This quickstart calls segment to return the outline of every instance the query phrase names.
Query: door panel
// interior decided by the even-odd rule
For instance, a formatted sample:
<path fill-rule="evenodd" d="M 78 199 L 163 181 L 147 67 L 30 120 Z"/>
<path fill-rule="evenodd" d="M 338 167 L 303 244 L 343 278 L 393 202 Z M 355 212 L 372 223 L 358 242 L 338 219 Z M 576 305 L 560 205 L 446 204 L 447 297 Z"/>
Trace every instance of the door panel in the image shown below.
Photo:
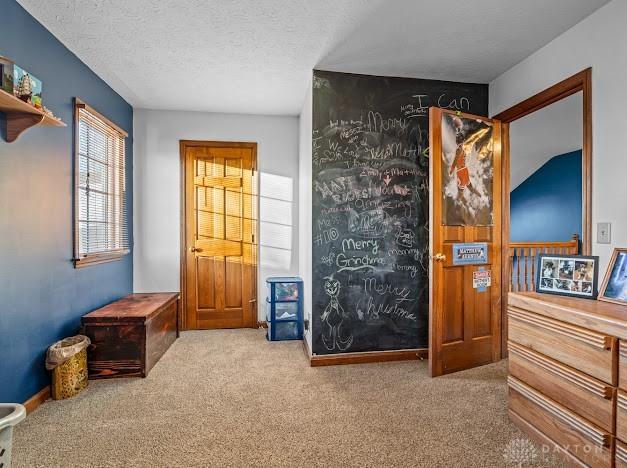
<path fill-rule="evenodd" d="M 226 289 L 225 294 L 225 307 L 230 308 L 243 307 L 242 298 L 242 268 L 241 261 L 235 260 L 235 257 L 233 260 L 226 262 L 225 279 L 225 285 Z"/>
<path fill-rule="evenodd" d="M 491 328 L 492 320 L 490 304 L 490 295 L 486 293 L 487 294 L 479 294 L 475 295 L 474 320 L 474 328 L 472 336 L 477 337 L 491 337 Z"/>
<path fill-rule="evenodd" d="M 444 271 L 444 283 L 454 286 L 446 290 L 443 299 L 443 322 L 445 325 L 443 339 L 444 343 L 456 342 L 462 340 L 464 336 L 463 323 L 463 306 L 462 297 L 459 292 L 463 286 L 463 271 L 447 267 Z"/>
<path fill-rule="evenodd" d="M 435 108 L 430 108 L 430 217 L 430 281 L 431 285 L 429 358 L 431 375 L 436 376 L 496 361 L 500 356 L 501 212 L 501 187 L 500 122 L 476 116 Z M 473 266 L 453 261 L 454 245 L 467 243 L 486 243 L 487 261 Z M 491 272 L 491 284 L 481 287 L 473 282 L 474 273 L 482 270 Z"/>
<path fill-rule="evenodd" d="M 215 275 L 215 270 L 214 266 L 215 262 L 214 258 L 200 257 L 196 258 L 197 266 L 197 273 L 198 283 L 207 285 L 205 287 L 198 289 L 198 302 L 197 307 L 203 309 L 215 308 L 215 291 L 213 279 Z"/>
<path fill-rule="evenodd" d="M 255 241 L 257 225 L 257 198 L 254 174 L 256 157 L 256 144 L 249 143 L 195 142 L 182 142 L 181 147 L 185 168 L 185 258 L 186 262 L 184 283 L 186 291 L 185 329 L 255 327 L 257 318 L 256 306 L 257 250 Z"/>

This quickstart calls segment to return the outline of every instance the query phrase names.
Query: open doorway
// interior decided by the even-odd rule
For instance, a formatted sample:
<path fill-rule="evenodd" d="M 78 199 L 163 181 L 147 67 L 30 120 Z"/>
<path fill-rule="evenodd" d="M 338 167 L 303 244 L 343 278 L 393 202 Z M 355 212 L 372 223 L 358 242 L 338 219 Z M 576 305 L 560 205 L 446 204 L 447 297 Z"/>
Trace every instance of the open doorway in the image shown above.
<path fill-rule="evenodd" d="M 503 357 L 507 356 L 507 296 L 510 291 L 531 291 L 535 289 L 536 260 L 540 253 L 578 253 L 589 255 L 591 250 L 591 189 L 592 177 L 591 69 L 587 69 L 494 116 L 503 122 L 503 184 L 502 283 L 502 343 Z"/>
<path fill-rule="evenodd" d="M 535 289 L 536 256 L 541 253 L 560 253 L 577 254 L 580 250 L 579 242 L 583 231 L 582 202 L 583 92 L 579 91 L 510 123 L 509 128 L 510 219 L 509 240 L 509 291 L 529 291 Z"/>

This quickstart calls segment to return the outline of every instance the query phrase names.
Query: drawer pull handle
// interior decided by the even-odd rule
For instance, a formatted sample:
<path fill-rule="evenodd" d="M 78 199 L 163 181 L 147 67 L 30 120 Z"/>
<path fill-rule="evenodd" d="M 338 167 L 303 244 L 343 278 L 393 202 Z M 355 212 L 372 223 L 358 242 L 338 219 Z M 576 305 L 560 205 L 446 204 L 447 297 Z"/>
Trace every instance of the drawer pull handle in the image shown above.
<path fill-rule="evenodd" d="M 567 425 L 576 430 L 599 446 L 609 448 L 611 444 L 611 436 L 598 430 L 582 420 L 581 418 L 567 410 L 563 409 L 541 394 L 524 384 L 520 381 L 510 376 L 508 379 L 508 386 L 516 391 Z"/>
<path fill-rule="evenodd" d="M 602 335 L 587 331 L 583 329 L 575 328 L 561 322 L 522 310 L 510 307 L 507 314 L 513 319 L 554 333 L 574 339 L 591 346 L 606 350 L 610 350 L 612 347 L 613 338 L 608 336 Z"/>
<path fill-rule="evenodd" d="M 602 384 L 590 378 L 585 378 L 571 371 L 566 366 L 560 365 L 514 342 L 508 343 L 510 353 L 515 355 L 532 363 L 537 366 L 542 368 L 596 395 L 608 400 L 612 400 L 613 392 L 612 386 Z"/>

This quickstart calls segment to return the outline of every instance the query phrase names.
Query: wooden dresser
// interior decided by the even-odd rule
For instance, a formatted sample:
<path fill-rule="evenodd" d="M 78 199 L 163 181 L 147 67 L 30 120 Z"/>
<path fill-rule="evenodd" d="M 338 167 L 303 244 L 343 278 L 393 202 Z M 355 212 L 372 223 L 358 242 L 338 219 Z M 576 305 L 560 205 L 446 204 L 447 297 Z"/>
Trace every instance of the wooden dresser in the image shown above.
<path fill-rule="evenodd" d="M 179 293 L 143 293 L 141 294 L 131 294 L 117 301 L 111 303 L 82 317 L 83 333 L 91 339 L 91 345 L 88 349 L 88 370 L 90 379 L 102 378 L 146 376 L 151 369 L 179 335 L 178 322 Z"/>
<path fill-rule="evenodd" d="M 574 465 L 627 467 L 627 307 L 603 302 L 526 292 L 509 294 L 508 310 L 509 388 L 509 418 L 529 435 L 544 445 L 546 450 L 557 452 Z"/>

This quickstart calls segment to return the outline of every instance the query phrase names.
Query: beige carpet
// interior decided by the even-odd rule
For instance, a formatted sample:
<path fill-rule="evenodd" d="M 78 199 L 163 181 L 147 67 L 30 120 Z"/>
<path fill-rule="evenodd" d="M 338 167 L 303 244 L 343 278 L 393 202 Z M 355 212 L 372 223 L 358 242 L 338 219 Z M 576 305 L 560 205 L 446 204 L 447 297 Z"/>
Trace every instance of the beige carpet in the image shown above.
<path fill-rule="evenodd" d="M 250 466 L 369 467 L 480 467 L 507 466 L 504 450 L 510 441 L 524 437 L 506 418 L 505 364 L 501 363 L 435 379 L 428 378 L 426 362 L 408 362 L 308 368 L 300 342 L 267 343 L 261 330 L 185 332 L 145 379 L 123 379 L 91 382 L 87 390 L 72 400 L 45 403 L 17 428 L 14 445 L 14 467 L 239 467 Z M 551 466 L 555 460 L 545 460 L 539 448 L 533 466 Z"/>

